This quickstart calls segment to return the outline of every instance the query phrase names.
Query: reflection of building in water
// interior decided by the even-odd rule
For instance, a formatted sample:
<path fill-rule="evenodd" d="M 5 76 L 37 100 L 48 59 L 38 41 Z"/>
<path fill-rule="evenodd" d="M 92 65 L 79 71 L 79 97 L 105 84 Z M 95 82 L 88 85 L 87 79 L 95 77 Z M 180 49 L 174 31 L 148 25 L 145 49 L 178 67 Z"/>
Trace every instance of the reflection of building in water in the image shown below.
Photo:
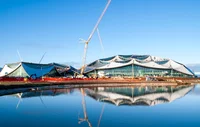
<path fill-rule="evenodd" d="M 185 95 L 195 87 L 193 86 L 182 86 L 174 87 L 174 88 L 170 86 L 162 87 L 158 87 L 146 86 L 148 87 L 144 87 L 126 88 L 119 88 L 121 87 L 115 88 L 102 88 L 90 89 L 86 89 L 86 91 L 87 95 L 99 101 L 111 103 L 117 105 L 117 106 L 122 105 L 145 105 L 150 106 L 158 104 L 171 102 L 175 100 L 184 96 Z"/>
<path fill-rule="evenodd" d="M 43 100 L 42 97 L 47 96 L 54 96 L 66 94 L 70 94 L 74 92 L 75 89 L 64 88 L 60 88 L 56 86 L 51 87 L 47 86 L 46 87 L 42 87 L 28 88 L 22 88 L 12 89 L 4 90 L 0 90 L 0 96 L 6 95 L 13 96 L 19 98 L 19 100 L 16 106 L 16 108 L 17 110 L 19 106 L 22 101 L 22 99 L 26 98 L 39 97 L 41 101 L 41 102 L 46 108 L 46 105 L 45 105 Z"/>
<path fill-rule="evenodd" d="M 63 94 L 68 94 L 74 91 L 70 89 L 50 89 L 48 90 L 42 90 L 36 91 L 26 92 L 22 94 L 22 98 L 34 97 L 43 96 L 55 96 Z"/>
<path fill-rule="evenodd" d="M 23 88 L 25 89 L 20 89 L 18 90 L 14 89 L 8 90 L 4 91 L 6 90 L 1 91 L 0 89 L 0 93 L 1 97 L 3 95 L 8 95 L 15 96 L 19 98 L 28 98 L 32 97 L 47 96 L 55 96 L 65 94 L 69 94 L 73 93 L 75 89 L 63 88 L 44 88 L 46 89 L 40 88 Z"/>

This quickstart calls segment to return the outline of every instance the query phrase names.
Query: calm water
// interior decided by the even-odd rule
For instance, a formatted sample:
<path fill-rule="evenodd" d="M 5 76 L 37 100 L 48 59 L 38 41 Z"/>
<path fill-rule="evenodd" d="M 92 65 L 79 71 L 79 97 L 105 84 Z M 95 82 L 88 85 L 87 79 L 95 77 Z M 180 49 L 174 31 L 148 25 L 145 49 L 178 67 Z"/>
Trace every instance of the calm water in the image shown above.
<path fill-rule="evenodd" d="M 57 86 L 33 88 L 7 89 L 8 90 L 0 89 L 0 127 L 54 127 L 58 126 L 63 127 L 86 127 L 90 126 L 95 127 L 106 127 L 113 126 L 117 127 L 134 126 L 134 127 L 149 126 L 158 127 L 156 126 L 169 127 L 175 126 L 188 127 L 200 127 L 200 84 L 195 86 L 163 87 L 111 87 L 83 88 L 71 88 L 67 86 Z"/>

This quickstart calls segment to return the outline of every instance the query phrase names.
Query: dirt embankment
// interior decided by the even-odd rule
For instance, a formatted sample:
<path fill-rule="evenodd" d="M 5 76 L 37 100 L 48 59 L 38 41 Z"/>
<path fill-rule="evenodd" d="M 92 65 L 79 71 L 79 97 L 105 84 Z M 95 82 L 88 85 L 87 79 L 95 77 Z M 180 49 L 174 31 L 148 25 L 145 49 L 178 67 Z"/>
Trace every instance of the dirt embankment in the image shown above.
<path fill-rule="evenodd" d="M 97 79 L 87 78 L 83 79 L 63 78 L 47 78 L 49 77 L 45 78 L 37 79 L 36 80 L 24 78 L 20 78 L 17 80 L 14 79 L 0 80 L 0 87 L 19 87 L 24 86 L 28 87 L 35 86 L 56 85 L 68 85 L 87 86 L 146 86 L 150 85 L 157 86 L 167 86 L 172 85 L 170 86 L 183 85 L 187 85 L 196 84 L 200 83 L 200 79 L 198 78 L 171 78 L 155 77 L 150 80 L 146 81 L 146 78 L 101 78 Z"/>

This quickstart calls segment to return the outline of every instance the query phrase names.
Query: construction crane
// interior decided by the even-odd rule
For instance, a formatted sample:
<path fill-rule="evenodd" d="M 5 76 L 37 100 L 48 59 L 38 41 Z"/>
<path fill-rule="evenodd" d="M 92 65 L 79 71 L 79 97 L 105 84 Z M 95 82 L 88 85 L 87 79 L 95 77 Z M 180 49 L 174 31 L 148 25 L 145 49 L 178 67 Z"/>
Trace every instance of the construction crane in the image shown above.
<path fill-rule="evenodd" d="M 83 63 L 81 70 L 81 75 L 83 75 L 85 69 L 86 57 L 87 53 L 88 45 L 94 33 L 97 29 L 99 24 L 107 9 L 110 4 L 111 0 L 108 0 L 108 2 L 105 7 L 98 20 L 92 31 L 87 40 L 83 40 L 85 44 L 84 49 L 83 61 L 82 65 Z"/>

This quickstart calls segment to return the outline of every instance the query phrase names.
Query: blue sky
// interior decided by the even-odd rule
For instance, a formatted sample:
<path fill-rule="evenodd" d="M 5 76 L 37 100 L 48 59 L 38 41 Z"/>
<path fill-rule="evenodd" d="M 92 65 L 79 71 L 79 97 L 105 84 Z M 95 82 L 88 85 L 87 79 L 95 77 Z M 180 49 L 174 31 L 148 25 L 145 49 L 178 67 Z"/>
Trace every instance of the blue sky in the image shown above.
<path fill-rule="evenodd" d="M 104 53 L 102 50 L 96 32 L 94 35 L 89 46 L 87 57 L 87 63 L 103 57 L 107 57 L 119 54 L 145 54 L 174 59 L 185 64 L 192 63 L 200 63 L 198 58 L 200 55 L 199 49 L 200 45 L 200 1 L 196 0 L 112 0 L 112 1 L 99 26 L 99 30 L 104 44 Z M 99 16 L 107 3 L 107 0 L 0 0 L 0 35 L 1 53 L 0 66 L 2 66 L 6 63 L 11 63 L 19 61 L 17 51 L 18 49 L 24 61 L 33 62 L 38 62 L 44 53 L 47 52 L 42 62 L 42 63 L 57 62 L 64 63 L 69 62 L 82 63 L 84 44 L 79 43 L 79 38 L 87 39 Z"/>

